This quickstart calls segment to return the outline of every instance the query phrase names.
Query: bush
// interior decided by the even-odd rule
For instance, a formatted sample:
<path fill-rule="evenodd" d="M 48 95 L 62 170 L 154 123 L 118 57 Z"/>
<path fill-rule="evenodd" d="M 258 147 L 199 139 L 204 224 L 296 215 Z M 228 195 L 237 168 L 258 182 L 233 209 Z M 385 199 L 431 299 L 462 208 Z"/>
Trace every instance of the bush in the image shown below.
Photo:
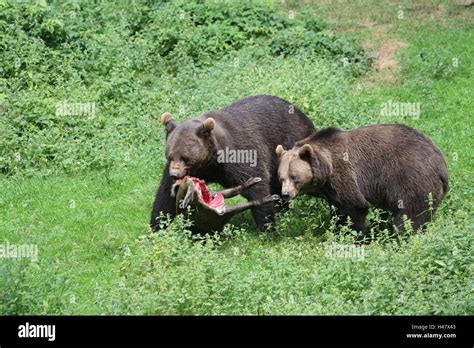
<path fill-rule="evenodd" d="M 284 235 L 274 239 L 265 234 L 254 239 L 245 231 L 228 225 L 224 234 L 193 240 L 189 238 L 188 223 L 181 218 L 171 222 L 162 222 L 159 233 L 143 235 L 120 253 L 120 280 L 108 289 L 98 289 L 97 302 L 103 304 L 102 312 L 113 314 L 196 315 L 275 315 L 308 314 L 317 315 L 380 314 L 384 315 L 405 314 L 430 315 L 467 314 L 473 311 L 465 299 L 468 295 L 468 276 L 472 259 L 469 246 L 473 243 L 472 233 L 469 237 L 461 230 L 469 223 L 467 216 L 457 216 L 459 224 L 429 225 L 426 234 L 414 234 L 408 239 L 380 239 L 369 245 L 355 246 L 352 234 L 345 235 L 337 231 L 333 222 L 321 236 L 315 236 L 309 229 L 297 237 Z M 344 252 L 355 252 L 349 258 Z"/>
<path fill-rule="evenodd" d="M 324 28 L 309 9 L 294 18 L 278 10 L 274 2 L 251 3 L 246 1 L 226 2 L 214 1 L 192 2 L 185 1 L 148 3 L 147 1 L 98 3 L 91 1 L 72 3 L 38 1 L 33 3 L 6 1 L 0 3 L 0 26 L 3 34 L 0 38 L 1 58 L 0 77 L 3 85 L 0 95 L 1 108 L 0 173 L 7 175 L 30 175 L 39 171 L 44 174 L 55 172 L 70 173 L 90 169 L 106 171 L 124 159 L 130 148 L 141 148 L 158 134 L 155 120 L 162 107 L 179 104 L 176 100 L 187 88 L 186 83 L 194 83 L 195 75 L 211 69 L 222 59 L 240 56 L 243 51 L 250 61 L 282 57 L 314 62 L 324 59 L 339 66 L 348 76 L 356 76 L 368 68 L 370 61 L 361 49 Z M 233 92 L 232 97 L 238 98 L 247 95 L 243 88 L 239 94 Z M 238 79 L 240 73 L 237 69 L 229 79 Z"/>

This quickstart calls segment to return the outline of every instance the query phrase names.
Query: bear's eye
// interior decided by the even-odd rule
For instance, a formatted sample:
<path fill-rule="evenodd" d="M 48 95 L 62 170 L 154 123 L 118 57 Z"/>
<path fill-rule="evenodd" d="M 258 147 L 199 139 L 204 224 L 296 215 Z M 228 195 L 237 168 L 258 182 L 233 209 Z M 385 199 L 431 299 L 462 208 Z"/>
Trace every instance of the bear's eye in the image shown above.
<path fill-rule="evenodd" d="M 189 162 L 189 158 L 185 156 L 183 156 L 182 155 L 181 160 L 186 163 Z"/>
<path fill-rule="evenodd" d="M 295 182 L 297 182 L 299 179 L 299 177 L 297 176 L 290 176 L 290 179 Z"/>

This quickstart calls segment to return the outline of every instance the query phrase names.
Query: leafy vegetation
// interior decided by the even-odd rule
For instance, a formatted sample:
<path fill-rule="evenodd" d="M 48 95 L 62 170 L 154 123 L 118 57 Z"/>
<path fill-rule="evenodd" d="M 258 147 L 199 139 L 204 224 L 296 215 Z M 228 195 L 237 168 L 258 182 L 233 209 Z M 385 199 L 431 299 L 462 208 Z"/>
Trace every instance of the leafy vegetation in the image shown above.
<path fill-rule="evenodd" d="M 104 170 L 121 161 L 124 147 L 147 145 L 156 136 L 157 128 L 150 126 L 162 107 L 176 107 L 175 94 L 189 93 L 190 76 L 200 74 L 200 68 L 212 66 L 220 59 L 233 57 L 234 61 L 228 64 L 239 64 L 238 52 L 247 47 L 245 59 L 259 65 L 272 58 L 301 55 L 301 60 L 312 58 L 345 59 L 354 75 L 367 70 L 370 60 L 360 48 L 337 36 L 314 20 L 292 19 L 269 3 L 231 2 L 191 2 L 185 1 L 148 3 L 137 1 L 130 5 L 126 2 L 96 4 L 92 2 L 71 3 L 55 2 L 20 3 L 8 1 L 0 4 L 2 63 L 0 72 L 3 88 L 0 100 L 3 104 L 2 133 L 0 148 L 0 171 L 7 175 L 19 174 L 29 175 L 38 170 L 45 172 L 74 172 L 92 169 Z M 94 112 L 69 109 L 61 113 L 61 106 L 70 103 L 94 104 Z"/>
<path fill-rule="evenodd" d="M 472 153 L 472 100 L 474 42 L 473 11 L 442 2 L 386 4 L 370 0 L 346 8 L 341 2 L 312 4 L 237 1 L 109 2 L 79 1 L 0 2 L 0 243 L 38 245 L 38 260 L 0 258 L 0 314 L 460 314 L 473 314 Z M 235 217 L 222 234 L 200 238 L 189 236 L 187 220 L 163 221 L 159 233 L 151 234 L 147 228 L 151 204 L 164 164 L 164 133 L 157 117 L 168 110 L 179 120 L 189 119 L 205 110 L 221 107 L 245 95 L 273 94 L 291 101 L 309 115 L 316 127 L 336 126 L 348 129 L 368 124 L 397 122 L 409 124 L 429 135 L 445 154 L 450 174 L 450 192 L 424 233 L 411 233 L 408 239 L 391 236 L 379 211 L 371 211 L 370 222 L 375 242 L 356 248 L 353 235 L 348 228 L 336 229 L 328 208 L 321 200 L 300 198 L 291 209 L 279 217 L 276 235 L 258 233 L 248 212 Z M 410 43 L 399 51 L 400 72 L 398 83 L 384 84 L 370 65 L 378 53 L 362 49 L 362 41 L 377 35 L 377 25 L 390 26 L 387 34 Z M 389 101 L 421 103 L 421 117 L 380 115 L 381 106 Z M 406 15 L 405 22 L 396 18 L 402 4 Z M 364 28 L 365 16 L 376 23 Z M 430 11 L 444 18 L 431 20 Z"/>

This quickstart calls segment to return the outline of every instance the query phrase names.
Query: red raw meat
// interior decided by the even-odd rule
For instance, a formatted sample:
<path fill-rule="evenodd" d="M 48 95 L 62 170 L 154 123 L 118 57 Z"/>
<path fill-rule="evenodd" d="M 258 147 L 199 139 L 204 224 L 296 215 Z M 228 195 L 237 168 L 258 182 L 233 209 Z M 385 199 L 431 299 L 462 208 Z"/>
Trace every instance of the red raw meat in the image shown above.
<path fill-rule="evenodd" d="M 221 193 L 211 193 L 206 185 L 204 180 L 189 176 L 184 177 L 184 178 L 177 181 L 178 184 L 181 184 L 184 180 L 189 179 L 193 181 L 195 189 L 198 194 L 199 201 L 204 204 L 218 211 L 222 211 L 225 205 L 224 198 Z"/>

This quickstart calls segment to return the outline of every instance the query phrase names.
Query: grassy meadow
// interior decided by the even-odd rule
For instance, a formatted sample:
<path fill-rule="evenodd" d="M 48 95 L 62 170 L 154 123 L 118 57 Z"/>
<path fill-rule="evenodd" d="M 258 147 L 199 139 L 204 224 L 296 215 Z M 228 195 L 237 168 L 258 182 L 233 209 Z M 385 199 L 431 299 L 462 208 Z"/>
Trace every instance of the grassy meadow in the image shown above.
<path fill-rule="evenodd" d="M 473 211 L 474 83 L 474 7 L 459 6 L 448 0 L 394 1 L 172 1 L 42 1 L 32 2 L 0 1 L 0 243 L 4 245 L 36 245 L 39 251 L 36 258 L 0 258 L 0 315 L 28 314 L 75 315 L 95 314 L 212 315 L 474 315 Z M 272 94 L 290 101 L 309 116 L 317 128 L 331 126 L 349 129 L 369 124 L 405 123 L 429 135 L 445 155 L 450 177 L 450 191 L 423 233 L 409 233 L 408 239 L 392 236 L 378 210 L 369 215 L 373 243 L 356 247 L 351 229 L 336 229 L 328 206 L 319 199 L 299 197 L 288 211 L 278 217 L 275 234 L 258 232 L 249 212 L 237 215 L 221 234 L 200 238 L 189 236 L 187 220 L 162 221 L 159 232 L 151 234 L 148 227 L 152 203 L 165 163 L 165 134 L 158 117 L 167 110 L 179 120 L 192 118 L 207 110 L 219 108 L 247 95 Z M 419 115 L 380 112 L 387 104 L 410 103 L 419 106 Z"/>

